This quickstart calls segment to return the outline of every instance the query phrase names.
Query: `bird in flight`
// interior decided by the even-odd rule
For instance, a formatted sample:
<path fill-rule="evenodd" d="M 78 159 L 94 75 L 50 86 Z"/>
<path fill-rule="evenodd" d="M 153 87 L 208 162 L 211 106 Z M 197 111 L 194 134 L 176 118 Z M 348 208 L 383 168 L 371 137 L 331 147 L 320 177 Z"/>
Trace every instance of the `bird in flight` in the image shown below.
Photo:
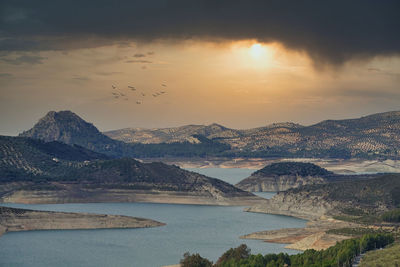
<path fill-rule="evenodd" d="M 128 86 L 128 88 L 129 88 L 133 91 L 137 90 L 136 89 L 136 88 L 132 86 Z"/>
<path fill-rule="evenodd" d="M 140 94 L 143 96 L 145 96 L 145 94 L 143 93 Z"/>
<path fill-rule="evenodd" d="M 136 104 L 141 104 L 143 102 L 139 101 L 136 101 Z"/>
<path fill-rule="evenodd" d="M 161 86 L 166 87 L 168 86 L 165 84 L 161 84 Z"/>
<path fill-rule="evenodd" d="M 114 89 L 118 88 L 114 85 L 112 85 L 112 88 Z"/>

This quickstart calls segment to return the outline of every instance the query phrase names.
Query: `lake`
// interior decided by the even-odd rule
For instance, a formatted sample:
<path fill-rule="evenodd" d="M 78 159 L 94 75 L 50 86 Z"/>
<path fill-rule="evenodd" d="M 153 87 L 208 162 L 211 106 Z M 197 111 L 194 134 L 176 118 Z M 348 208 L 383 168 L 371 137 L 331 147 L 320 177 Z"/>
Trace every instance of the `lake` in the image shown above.
<path fill-rule="evenodd" d="M 5 206 L 44 210 L 114 214 L 142 217 L 153 219 L 166 223 L 166 226 L 154 228 L 134 229 L 76 230 L 60 230 L 19 232 L 7 233 L 0 238 L 0 266 L 106 266 L 125 266 L 152 267 L 178 263 L 186 251 L 197 253 L 214 261 L 224 252 L 232 247 L 236 247 L 243 243 L 247 244 L 251 249 L 253 253 L 269 253 L 286 252 L 292 254 L 298 251 L 285 249 L 283 244 L 273 244 L 255 240 L 241 240 L 239 236 L 257 231 L 304 226 L 306 221 L 291 217 L 243 212 L 243 207 L 206 206 L 200 205 L 185 205 L 142 203 L 93 203 L 77 204 L 45 204 L 35 205 L 13 204 L 2 204 Z M 235 173 L 235 169 L 218 169 L 208 175 L 215 177 L 224 173 L 225 181 L 228 173 Z M 236 169 L 238 173 L 234 177 L 238 177 L 239 173 L 249 175 L 240 169 Z M 270 197 L 273 193 L 266 193 L 264 197 Z"/>

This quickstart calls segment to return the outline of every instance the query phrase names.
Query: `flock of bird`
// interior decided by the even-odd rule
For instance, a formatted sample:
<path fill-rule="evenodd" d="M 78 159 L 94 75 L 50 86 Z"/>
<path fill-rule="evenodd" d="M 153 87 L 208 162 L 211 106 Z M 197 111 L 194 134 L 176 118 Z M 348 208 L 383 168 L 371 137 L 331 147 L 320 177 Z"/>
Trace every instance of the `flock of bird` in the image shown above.
<path fill-rule="evenodd" d="M 123 88 L 118 88 L 117 86 L 113 85 L 111 85 L 111 86 L 113 90 L 111 93 L 114 99 L 120 99 L 129 100 L 127 93 L 122 93 L 121 90 Z M 147 94 L 142 91 L 139 92 L 136 87 L 130 85 L 126 86 L 132 91 L 136 91 L 139 95 L 140 99 L 139 98 L 136 102 L 138 105 L 143 103 L 144 96 L 145 98 Z M 151 94 L 153 97 L 154 98 L 162 95 L 166 93 L 166 91 L 157 91 Z M 167 85 L 163 83 L 163 84 L 160 85 L 165 88 Z"/>

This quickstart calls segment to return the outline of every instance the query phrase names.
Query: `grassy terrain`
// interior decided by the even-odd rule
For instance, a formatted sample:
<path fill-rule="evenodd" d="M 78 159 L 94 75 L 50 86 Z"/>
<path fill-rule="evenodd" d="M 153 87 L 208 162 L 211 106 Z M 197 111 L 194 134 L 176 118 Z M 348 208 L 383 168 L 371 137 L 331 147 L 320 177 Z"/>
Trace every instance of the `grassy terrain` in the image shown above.
<path fill-rule="evenodd" d="M 396 267 L 400 266 L 400 243 L 396 243 L 389 246 L 384 249 L 367 252 L 365 256 L 363 257 L 361 262 L 360 267 Z"/>
<path fill-rule="evenodd" d="M 341 228 L 337 229 L 331 229 L 326 232 L 329 234 L 334 234 L 341 235 L 358 237 L 362 236 L 366 234 L 373 234 L 392 233 L 390 232 L 392 231 L 381 228 L 376 229 L 370 228 Z"/>

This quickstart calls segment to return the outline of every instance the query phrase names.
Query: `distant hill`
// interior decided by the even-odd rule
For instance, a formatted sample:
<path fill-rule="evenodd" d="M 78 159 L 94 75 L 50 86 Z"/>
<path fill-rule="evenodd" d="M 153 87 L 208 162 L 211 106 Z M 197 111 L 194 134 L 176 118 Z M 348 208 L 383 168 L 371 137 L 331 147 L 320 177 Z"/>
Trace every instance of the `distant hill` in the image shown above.
<path fill-rule="evenodd" d="M 183 143 L 181 142 L 199 143 L 199 140 L 192 136 L 196 135 L 200 135 L 209 139 L 225 137 L 226 138 L 239 137 L 241 134 L 239 130 L 230 129 L 215 123 L 210 125 L 190 125 L 173 128 L 157 128 L 153 129 L 135 128 L 128 128 L 105 132 L 103 133 L 111 138 L 129 143 L 155 144 L 162 143 Z"/>
<path fill-rule="evenodd" d="M 272 163 L 252 174 L 274 175 L 279 176 L 287 175 L 308 176 L 315 176 L 324 177 L 332 174 L 333 173 L 312 163 L 294 162 L 280 162 L 276 163 Z"/>
<path fill-rule="evenodd" d="M 236 186 L 244 190 L 252 192 L 284 191 L 289 189 L 298 187 L 309 184 L 319 184 L 329 182 L 326 178 L 333 173 L 312 163 L 292 162 L 280 162 L 276 163 L 273 163 L 253 173 L 248 177 L 239 182 Z"/>
<path fill-rule="evenodd" d="M 173 128 L 155 129 L 129 129 L 117 130 L 105 133 L 108 137 L 127 142 L 139 142 L 145 144 L 152 143 L 185 142 L 183 141 L 196 142 L 191 136 L 195 134 L 200 134 L 216 142 L 229 145 L 231 149 L 220 152 L 214 156 L 277 157 L 320 157 L 343 158 L 400 158 L 400 111 L 374 114 L 356 119 L 338 120 L 328 120 L 309 126 L 304 126 L 292 123 L 276 123 L 265 127 L 243 130 L 230 129 L 220 125 L 214 124 L 208 126 L 192 125 Z"/>
<path fill-rule="evenodd" d="M 142 163 L 131 158 L 110 159 L 106 156 L 75 145 L 71 146 L 58 142 L 46 142 L 23 137 L 0 137 L 0 201 L 26 202 L 35 201 L 43 202 L 108 201 L 156 201 L 161 198 L 161 202 L 168 201 L 168 197 L 184 203 L 189 196 L 191 204 L 201 200 L 203 204 L 220 204 L 235 198 L 240 202 L 244 199 L 249 200 L 254 200 L 258 198 L 250 194 L 222 181 L 162 163 Z"/>
<path fill-rule="evenodd" d="M 236 186 L 241 189 L 251 192 L 285 191 L 292 188 L 296 188 L 307 185 L 328 183 L 342 181 L 352 181 L 370 179 L 374 178 L 378 175 L 340 175 L 329 171 L 317 165 L 311 163 L 295 162 L 279 162 L 268 165 L 261 169 L 256 171 L 246 178 L 239 182 Z"/>

